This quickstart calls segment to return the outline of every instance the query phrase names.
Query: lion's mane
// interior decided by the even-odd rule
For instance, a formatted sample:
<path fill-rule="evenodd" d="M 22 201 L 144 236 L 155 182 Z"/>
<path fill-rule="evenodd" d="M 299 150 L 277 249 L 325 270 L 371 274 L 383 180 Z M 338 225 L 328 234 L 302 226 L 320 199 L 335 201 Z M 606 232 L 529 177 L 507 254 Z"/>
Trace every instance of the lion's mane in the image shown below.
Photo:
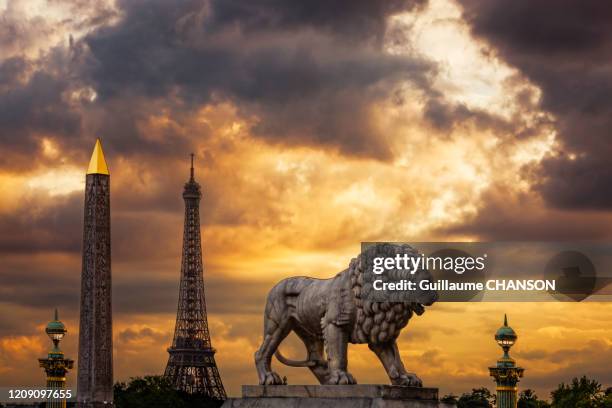
<path fill-rule="evenodd" d="M 363 264 L 364 264 L 364 254 L 360 254 L 358 257 L 351 260 L 348 271 L 350 279 L 351 291 L 354 297 L 356 311 L 355 322 L 351 336 L 350 343 L 365 344 L 377 344 L 386 343 L 397 338 L 402 330 L 408 323 L 413 314 L 412 304 L 403 302 L 374 302 L 362 299 L 364 278 Z"/>

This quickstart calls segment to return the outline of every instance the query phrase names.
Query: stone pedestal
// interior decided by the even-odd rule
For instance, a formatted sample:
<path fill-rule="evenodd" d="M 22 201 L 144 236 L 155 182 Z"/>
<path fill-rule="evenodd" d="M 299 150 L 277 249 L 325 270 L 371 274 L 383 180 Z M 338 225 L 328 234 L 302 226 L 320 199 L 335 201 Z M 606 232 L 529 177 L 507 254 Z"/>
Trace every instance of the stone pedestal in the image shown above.
<path fill-rule="evenodd" d="M 374 384 L 359 384 L 357 385 L 276 385 L 272 386 L 246 385 L 242 386 L 242 398 L 229 398 L 221 408 L 346 408 L 450 408 L 454 406 L 438 402 L 438 389 Z"/>

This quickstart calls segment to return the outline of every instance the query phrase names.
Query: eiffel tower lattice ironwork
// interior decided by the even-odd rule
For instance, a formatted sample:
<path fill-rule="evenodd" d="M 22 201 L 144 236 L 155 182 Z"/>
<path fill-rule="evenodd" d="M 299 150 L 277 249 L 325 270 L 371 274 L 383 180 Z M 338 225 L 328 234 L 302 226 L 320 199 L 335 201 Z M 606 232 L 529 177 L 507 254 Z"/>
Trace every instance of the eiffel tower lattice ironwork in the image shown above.
<path fill-rule="evenodd" d="M 222 400 L 226 399 L 226 394 L 214 358 L 215 350 L 212 346 L 207 319 L 204 289 L 199 210 L 201 195 L 200 185 L 194 180 L 193 153 L 191 159 L 191 177 L 184 187 L 183 196 L 185 203 L 185 213 L 180 288 L 177 316 L 174 336 L 172 346 L 168 349 L 169 359 L 164 375 L 172 381 L 176 388 L 192 394 L 203 394 L 213 399 Z"/>

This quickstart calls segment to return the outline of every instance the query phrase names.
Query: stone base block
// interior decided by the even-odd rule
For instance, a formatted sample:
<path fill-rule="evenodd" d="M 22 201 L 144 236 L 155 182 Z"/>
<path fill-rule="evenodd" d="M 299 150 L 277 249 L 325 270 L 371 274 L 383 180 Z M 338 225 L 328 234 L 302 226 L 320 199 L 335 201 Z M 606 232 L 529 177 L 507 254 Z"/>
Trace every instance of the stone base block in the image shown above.
<path fill-rule="evenodd" d="M 242 398 L 229 398 L 221 408 L 401 408 L 450 408 L 454 406 L 438 402 L 438 389 L 374 384 L 359 384 L 357 385 L 275 385 L 271 386 L 247 385 L 242 386 Z"/>

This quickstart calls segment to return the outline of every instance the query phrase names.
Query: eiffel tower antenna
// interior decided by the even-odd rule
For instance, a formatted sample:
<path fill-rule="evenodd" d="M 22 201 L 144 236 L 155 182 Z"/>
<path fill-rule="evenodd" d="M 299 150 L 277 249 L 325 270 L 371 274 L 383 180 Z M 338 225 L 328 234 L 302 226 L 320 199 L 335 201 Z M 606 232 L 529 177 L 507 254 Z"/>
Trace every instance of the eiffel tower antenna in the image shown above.
<path fill-rule="evenodd" d="M 176 388 L 191 394 L 201 394 L 217 400 L 223 400 L 227 398 L 214 358 L 215 350 L 212 346 L 207 319 L 204 289 L 199 210 L 201 195 L 200 185 L 195 181 L 193 163 L 194 155 L 191 154 L 190 180 L 184 186 L 183 197 L 185 204 L 185 213 L 180 288 L 177 316 L 172 346 L 168 349 L 169 359 L 164 376 L 170 379 Z"/>
<path fill-rule="evenodd" d="M 191 162 L 190 177 L 190 181 L 195 181 L 194 178 L 194 155 L 195 154 L 191 153 Z"/>

